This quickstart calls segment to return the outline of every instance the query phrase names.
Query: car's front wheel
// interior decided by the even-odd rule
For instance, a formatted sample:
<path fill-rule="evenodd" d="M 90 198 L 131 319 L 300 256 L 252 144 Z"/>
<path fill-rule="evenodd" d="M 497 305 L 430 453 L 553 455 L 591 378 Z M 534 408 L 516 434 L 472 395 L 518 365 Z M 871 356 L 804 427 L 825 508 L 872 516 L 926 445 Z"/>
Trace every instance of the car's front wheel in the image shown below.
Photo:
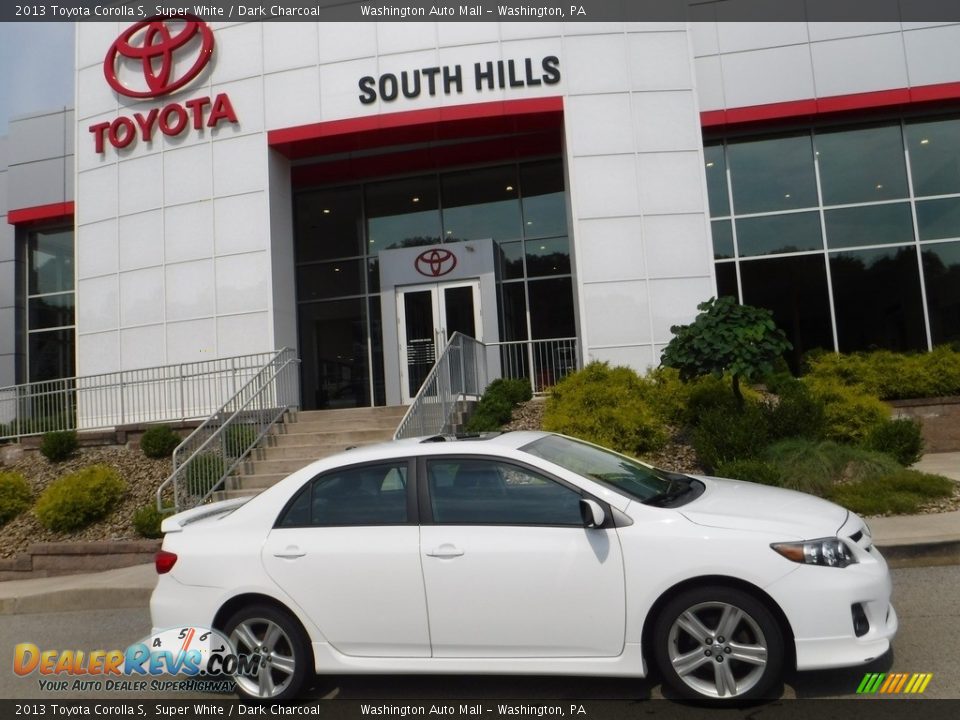
<path fill-rule="evenodd" d="M 683 697 L 714 700 L 750 699 L 767 697 L 774 683 L 780 679 L 783 666 L 784 640 L 779 624 L 764 604 L 748 593 L 734 588 L 716 586 L 687 590 L 668 602 L 659 615 L 653 635 L 654 655 L 665 682 Z"/>
<path fill-rule="evenodd" d="M 238 655 L 260 657 L 256 667 L 235 675 L 236 690 L 241 697 L 257 700 L 288 700 L 296 697 L 312 671 L 308 643 L 298 622 L 286 611 L 267 605 L 253 605 L 237 611 L 227 622 L 224 629 Z"/>

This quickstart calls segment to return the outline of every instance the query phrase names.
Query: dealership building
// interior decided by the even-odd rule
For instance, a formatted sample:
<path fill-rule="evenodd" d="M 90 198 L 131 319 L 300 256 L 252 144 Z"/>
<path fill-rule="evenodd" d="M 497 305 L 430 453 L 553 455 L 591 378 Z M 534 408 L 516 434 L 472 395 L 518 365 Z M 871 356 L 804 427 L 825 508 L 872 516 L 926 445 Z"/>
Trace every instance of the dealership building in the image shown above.
<path fill-rule="evenodd" d="M 673 325 L 691 321 L 700 302 L 719 294 L 770 309 L 794 345 L 792 361 L 811 350 L 924 350 L 960 337 L 960 23 L 592 23 L 586 22 L 200 23 L 77 22 L 74 107 L 13 121 L 0 145 L 0 386 L 295 349 L 300 359 L 300 401 L 306 409 L 408 404 L 455 329 L 483 341 L 505 368 L 516 355 L 522 372 L 541 386 L 580 363 L 596 359 L 643 369 L 657 364 Z"/>

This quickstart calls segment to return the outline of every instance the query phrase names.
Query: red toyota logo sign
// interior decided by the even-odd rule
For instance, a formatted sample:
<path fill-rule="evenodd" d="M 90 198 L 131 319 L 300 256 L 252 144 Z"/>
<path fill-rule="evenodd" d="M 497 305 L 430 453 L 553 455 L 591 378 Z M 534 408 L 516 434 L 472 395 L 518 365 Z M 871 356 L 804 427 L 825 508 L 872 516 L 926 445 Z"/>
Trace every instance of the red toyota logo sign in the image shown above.
<path fill-rule="evenodd" d="M 135 24 L 122 33 L 113 43 L 106 54 L 103 67 L 106 80 L 114 90 L 123 95 L 135 98 L 151 98 L 169 94 L 183 87 L 201 73 L 211 58 L 214 46 L 214 34 L 206 23 L 187 13 L 164 18 L 154 17 Z M 138 61 L 142 68 L 144 84 L 137 87 L 127 87 L 118 76 L 119 65 L 124 59 Z M 174 77 L 175 66 L 185 47 L 198 35 L 199 39 L 197 55 L 192 65 Z"/>
<path fill-rule="evenodd" d="M 457 258 L 450 250 L 444 249 L 433 249 L 425 251 L 416 257 L 415 264 L 415 268 L 418 273 L 430 277 L 439 277 L 447 274 L 454 270 L 457 265 Z"/>

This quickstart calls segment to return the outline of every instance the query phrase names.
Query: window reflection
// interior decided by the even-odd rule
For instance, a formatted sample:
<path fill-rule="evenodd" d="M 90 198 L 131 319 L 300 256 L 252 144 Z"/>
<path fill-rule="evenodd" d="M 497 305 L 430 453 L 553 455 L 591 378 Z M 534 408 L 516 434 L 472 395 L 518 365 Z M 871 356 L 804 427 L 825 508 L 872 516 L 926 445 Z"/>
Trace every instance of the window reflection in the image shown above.
<path fill-rule="evenodd" d="M 830 253 L 830 266 L 840 352 L 852 352 L 883 348 L 899 351 L 926 349 L 926 341 L 920 291 L 917 257 L 915 246 L 897 248 Z"/>
<path fill-rule="evenodd" d="M 730 296 L 739 301 L 739 297 L 736 274 L 736 263 L 729 262 L 715 264 L 715 270 L 717 285 L 718 297 Z"/>
<path fill-rule="evenodd" d="M 728 154 L 735 212 L 739 214 L 746 213 L 756 213 L 817 206 L 817 195 L 811 138 L 808 134 L 732 142 L 728 143 Z"/>
<path fill-rule="evenodd" d="M 725 259 L 734 257 L 734 249 L 732 229 L 732 225 L 729 220 L 711 221 L 711 229 L 715 259 Z"/>
<path fill-rule="evenodd" d="M 947 198 L 943 199 L 920 201 L 916 202 L 916 210 L 919 236 L 920 240 L 944 239 L 954 237 L 960 237 L 960 198 Z"/>
<path fill-rule="evenodd" d="M 807 212 L 738 219 L 736 223 L 739 254 L 742 257 L 820 249 L 823 247 L 819 213 L 815 212 Z"/>
<path fill-rule="evenodd" d="M 441 176 L 444 240 L 448 242 L 492 238 L 496 240 L 508 240 L 520 238 L 522 234 L 518 182 L 515 165 L 445 174 Z"/>
<path fill-rule="evenodd" d="M 366 201 L 368 254 L 375 255 L 381 250 L 435 244 L 441 242 L 441 229 L 438 194 L 435 175 L 374 183 L 366 185 Z"/>
<path fill-rule="evenodd" d="M 960 342 L 960 242 L 925 244 L 922 249 L 922 256 L 926 295 L 933 345 Z"/>
<path fill-rule="evenodd" d="M 564 235 L 567 231 L 567 213 L 562 162 L 554 161 L 533 163 L 522 165 L 520 169 L 522 193 L 523 231 L 526 238 L 546 237 Z"/>
<path fill-rule="evenodd" d="M 825 211 L 826 234 L 828 247 L 835 248 L 911 242 L 914 238 L 913 223 L 909 203 L 904 203 L 834 209 Z"/>
<path fill-rule="evenodd" d="M 905 127 L 906 141 L 909 152 L 914 194 L 920 196 L 960 193 L 960 123 L 960 119 L 950 118 L 908 122 Z"/>
<path fill-rule="evenodd" d="M 32 295 L 74 290 L 74 273 L 73 269 L 74 243 L 72 229 L 61 231 L 41 231 L 30 233 L 29 244 L 28 292 Z"/>
<path fill-rule="evenodd" d="M 845 130 L 819 131 L 814 136 L 820 172 L 820 178 L 824 204 L 829 205 L 876 201 L 906 197 L 908 193 L 902 140 L 899 123 L 881 126 Z"/>
<path fill-rule="evenodd" d="M 567 237 L 548 239 L 530 240 L 526 241 L 526 251 L 527 273 L 529 277 L 570 274 L 569 244 Z"/>
<path fill-rule="evenodd" d="M 297 262 L 304 262 L 356 256 L 364 254 L 362 224 L 362 205 L 360 189 L 356 187 L 329 189 L 300 194 L 296 198 L 295 217 L 297 238 L 296 251 Z"/>
<path fill-rule="evenodd" d="M 302 390 L 305 401 L 311 408 L 337 408 L 370 405 L 368 362 L 366 336 L 366 302 L 361 298 L 350 300 L 302 304 L 299 309 L 299 350 L 302 361 Z"/>

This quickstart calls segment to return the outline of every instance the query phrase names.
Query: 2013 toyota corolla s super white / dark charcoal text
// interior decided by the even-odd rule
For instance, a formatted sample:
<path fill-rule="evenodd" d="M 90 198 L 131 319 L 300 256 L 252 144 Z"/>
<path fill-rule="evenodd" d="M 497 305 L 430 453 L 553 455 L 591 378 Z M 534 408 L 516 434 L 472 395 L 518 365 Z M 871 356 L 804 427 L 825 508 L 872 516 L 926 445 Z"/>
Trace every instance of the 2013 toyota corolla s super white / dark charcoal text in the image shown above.
<path fill-rule="evenodd" d="M 164 546 L 158 557 L 159 582 L 150 602 L 154 632 L 183 625 L 220 628 L 240 655 L 259 655 L 260 662 L 235 677 L 241 696 L 269 699 L 295 698 L 313 673 L 510 673 L 644 677 L 654 665 L 669 685 L 686 697 L 720 699 L 763 697 L 773 691 L 788 663 L 803 671 L 863 664 L 885 653 L 897 629 L 889 572 L 862 519 L 839 506 L 809 495 L 750 483 L 666 473 L 602 448 L 562 436 L 537 432 L 518 432 L 467 439 L 441 436 L 358 448 L 313 463 L 254 497 L 197 507 L 164 520 Z"/>

